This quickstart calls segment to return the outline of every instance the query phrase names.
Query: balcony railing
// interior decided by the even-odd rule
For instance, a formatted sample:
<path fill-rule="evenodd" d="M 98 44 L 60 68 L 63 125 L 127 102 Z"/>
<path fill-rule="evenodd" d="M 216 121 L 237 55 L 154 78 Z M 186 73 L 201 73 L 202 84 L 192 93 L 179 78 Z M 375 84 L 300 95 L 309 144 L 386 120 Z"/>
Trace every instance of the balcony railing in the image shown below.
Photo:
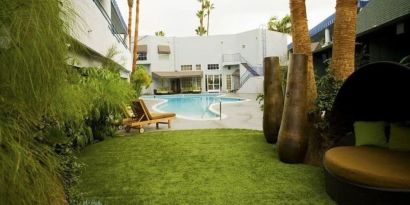
<path fill-rule="evenodd" d="M 222 59 L 222 60 L 225 64 L 225 62 L 231 62 L 229 63 L 236 62 L 241 63 L 242 57 L 240 53 L 235 53 L 237 54 L 223 54 Z"/>
<path fill-rule="evenodd" d="M 127 45 L 125 37 L 127 35 L 121 36 L 124 34 L 119 34 L 111 20 L 111 18 L 106 11 L 103 6 L 100 2 L 99 0 L 93 0 L 93 1 L 97 6 L 106 20 L 108 24 L 108 28 L 109 28 L 112 34 L 117 40 L 118 42 L 123 44 L 124 47 L 128 49 L 128 45 Z"/>

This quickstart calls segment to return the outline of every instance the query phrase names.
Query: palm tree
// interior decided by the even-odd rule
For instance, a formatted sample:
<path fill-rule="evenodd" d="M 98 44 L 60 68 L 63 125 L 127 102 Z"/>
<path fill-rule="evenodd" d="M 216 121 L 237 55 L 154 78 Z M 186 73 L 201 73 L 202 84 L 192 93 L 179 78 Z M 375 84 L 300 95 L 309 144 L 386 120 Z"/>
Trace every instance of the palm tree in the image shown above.
<path fill-rule="evenodd" d="M 136 13 L 135 24 L 134 41 L 133 55 L 132 66 L 132 71 L 134 71 L 135 70 L 137 66 L 138 52 L 138 40 L 139 22 L 139 14 L 140 0 L 136 0 Z"/>
<path fill-rule="evenodd" d="M 305 0 L 290 0 L 291 21 L 291 25 L 293 44 L 293 53 L 304 54 L 308 56 L 308 68 L 307 75 L 308 73 L 307 94 L 307 111 L 313 110 L 315 106 L 315 101 L 317 97 L 317 94 L 315 78 L 313 67 L 313 60 L 311 48 L 311 42 L 308 28 L 306 11 Z"/>
<path fill-rule="evenodd" d="M 354 71 L 355 55 L 355 47 L 356 29 L 357 7 L 357 0 L 337 0 L 336 5 L 336 12 L 334 28 L 333 42 L 333 46 L 331 64 L 332 73 L 337 80 L 344 80 Z"/>
<path fill-rule="evenodd" d="M 197 35 L 202 36 L 206 33 L 206 31 L 204 25 L 204 18 L 206 15 L 205 10 L 198 10 L 196 14 L 200 21 L 200 23 L 199 27 L 195 30 L 197 34 Z"/>
<path fill-rule="evenodd" d="M 206 31 L 204 27 L 199 27 L 201 26 L 197 27 L 197 29 L 195 29 L 195 32 L 198 34 L 196 35 L 203 36 L 206 32 Z"/>
<path fill-rule="evenodd" d="M 132 25 L 132 9 L 134 0 L 128 0 L 128 7 L 129 11 L 128 22 L 128 32 L 129 44 L 128 44 L 131 50 L 131 35 L 132 27 L 131 29 Z"/>
<path fill-rule="evenodd" d="M 209 33 L 209 29 L 210 19 L 210 14 L 211 10 L 213 10 L 215 8 L 213 3 L 210 2 L 210 0 L 206 0 L 205 5 L 205 6 L 207 10 L 207 27 L 206 32 L 208 37 Z"/>
<path fill-rule="evenodd" d="M 271 17 L 267 24 L 268 28 L 268 30 L 275 31 L 283 33 L 291 34 L 291 18 L 288 14 L 281 19 L 279 21 L 278 18 L 275 16 Z"/>
<path fill-rule="evenodd" d="M 155 32 L 155 36 L 164 37 L 165 36 L 165 32 L 161 30 L 162 31 L 159 31 Z"/>

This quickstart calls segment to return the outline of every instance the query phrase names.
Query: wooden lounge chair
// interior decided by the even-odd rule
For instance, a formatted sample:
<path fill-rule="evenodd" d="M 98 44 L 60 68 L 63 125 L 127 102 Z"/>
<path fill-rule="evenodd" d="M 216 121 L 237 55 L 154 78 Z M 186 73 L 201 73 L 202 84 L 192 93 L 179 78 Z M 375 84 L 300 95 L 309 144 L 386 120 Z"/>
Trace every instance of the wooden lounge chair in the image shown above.
<path fill-rule="evenodd" d="M 155 123 L 157 129 L 159 128 L 159 124 L 168 124 L 168 128 L 171 128 L 171 120 L 175 119 L 176 115 L 175 113 L 159 113 L 149 112 L 149 111 L 145 104 L 143 100 L 136 100 L 132 102 L 132 107 L 131 105 L 133 115 L 129 118 L 123 120 L 123 124 L 126 131 L 126 132 L 130 132 L 132 128 L 140 129 L 139 130 L 139 132 L 142 133 L 144 132 L 143 126 Z"/>

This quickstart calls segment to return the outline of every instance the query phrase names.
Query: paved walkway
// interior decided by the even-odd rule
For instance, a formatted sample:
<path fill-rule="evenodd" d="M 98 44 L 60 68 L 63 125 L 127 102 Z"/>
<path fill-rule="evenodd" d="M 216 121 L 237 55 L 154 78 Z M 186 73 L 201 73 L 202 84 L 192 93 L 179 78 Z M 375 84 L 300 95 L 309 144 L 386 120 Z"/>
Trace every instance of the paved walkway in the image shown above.
<path fill-rule="evenodd" d="M 228 116 L 221 120 L 203 120 L 199 121 L 195 120 L 189 120 L 177 118 L 173 120 L 171 126 L 172 126 L 171 130 L 198 129 L 221 128 L 234 128 L 245 129 L 262 130 L 262 120 L 263 114 L 259 107 L 259 105 L 256 101 L 256 94 L 229 94 L 228 96 L 245 98 L 250 100 L 245 102 L 230 104 L 222 104 L 222 113 Z M 157 100 L 145 100 L 146 103 L 151 112 L 152 111 L 152 107 L 160 101 Z M 143 126 L 146 132 L 151 131 L 155 131 L 155 125 L 151 125 L 147 126 Z M 160 125 L 160 131 L 168 130 L 167 125 Z M 219 110 L 219 105 L 214 105 L 214 110 Z"/>

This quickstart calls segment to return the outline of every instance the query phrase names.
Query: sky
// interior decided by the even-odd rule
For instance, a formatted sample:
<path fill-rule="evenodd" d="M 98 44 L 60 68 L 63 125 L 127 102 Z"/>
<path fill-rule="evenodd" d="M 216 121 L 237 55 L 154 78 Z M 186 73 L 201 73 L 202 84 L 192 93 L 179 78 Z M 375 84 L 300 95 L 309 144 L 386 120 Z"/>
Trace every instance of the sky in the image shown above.
<path fill-rule="evenodd" d="M 270 17 L 275 16 L 280 18 L 290 13 L 289 6 L 289 0 L 210 0 L 214 5 L 215 9 L 211 11 L 209 35 L 228 34 L 233 34 L 258 28 L 267 23 Z M 164 31 L 167 36 L 192 36 L 196 35 L 195 30 L 199 24 L 199 20 L 196 16 L 196 12 L 200 9 L 200 3 L 196 0 L 140 0 L 140 16 L 139 35 L 154 35 L 156 31 Z M 335 0 L 306 0 L 308 23 L 310 29 L 312 28 L 335 11 Z M 126 22 L 128 18 L 128 11 L 127 0 L 117 0 L 118 4 Z M 133 15 L 135 15 L 135 9 L 133 9 Z"/>

